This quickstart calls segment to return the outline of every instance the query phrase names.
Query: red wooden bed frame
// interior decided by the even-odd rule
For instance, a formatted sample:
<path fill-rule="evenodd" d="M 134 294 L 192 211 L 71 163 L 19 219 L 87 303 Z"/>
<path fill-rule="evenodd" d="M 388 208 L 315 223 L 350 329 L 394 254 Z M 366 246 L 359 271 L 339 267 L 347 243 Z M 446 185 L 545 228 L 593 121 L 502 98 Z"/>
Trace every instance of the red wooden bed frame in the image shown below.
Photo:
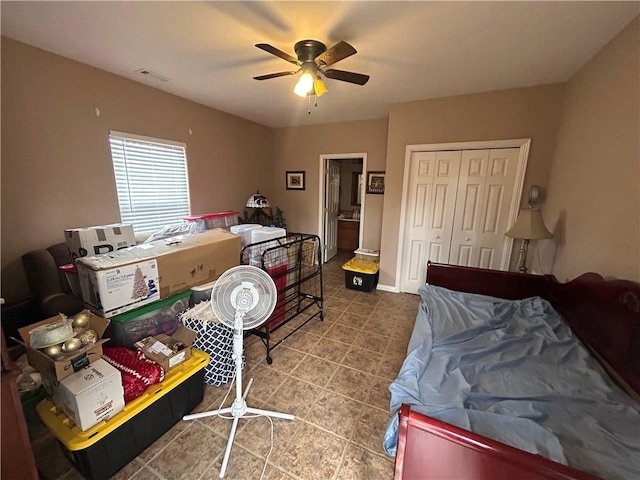
<path fill-rule="evenodd" d="M 551 275 L 542 276 L 433 263 L 428 263 L 427 283 L 459 291 L 489 295 L 509 299 L 517 299 L 539 296 L 549 301 L 582 341 L 589 347 L 618 384 L 636 400 L 640 399 L 640 283 L 626 280 L 606 280 L 596 273 L 586 273 L 567 283 L 560 283 Z M 395 463 L 395 480 L 406 479 L 424 480 L 429 479 L 465 480 L 476 479 L 515 479 L 522 480 L 545 479 L 592 479 L 596 477 L 580 471 L 412 411 L 404 404 L 399 413 L 398 445 Z"/>

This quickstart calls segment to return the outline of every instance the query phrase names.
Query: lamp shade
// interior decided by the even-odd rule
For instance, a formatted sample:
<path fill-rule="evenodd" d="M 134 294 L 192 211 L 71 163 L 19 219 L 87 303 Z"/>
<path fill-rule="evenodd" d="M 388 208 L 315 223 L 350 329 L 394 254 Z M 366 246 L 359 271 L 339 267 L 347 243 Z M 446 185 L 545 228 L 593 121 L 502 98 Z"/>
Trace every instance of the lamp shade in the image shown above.
<path fill-rule="evenodd" d="M 552 238 L 552 235 L 545 226 L 539 209 L 522 209 L 516 222 L 505 234 L 507 236 L 518 239 L 527 239 L 531 240 Z"/>
<path fill-rule="evenodd" d="M 257 190 L 256 194 L 251 195 L 248 199 L 246 203 L 246 208 L 269 208 L 270 206 L 269 200 L 265 196 L 261 194 Z"/>

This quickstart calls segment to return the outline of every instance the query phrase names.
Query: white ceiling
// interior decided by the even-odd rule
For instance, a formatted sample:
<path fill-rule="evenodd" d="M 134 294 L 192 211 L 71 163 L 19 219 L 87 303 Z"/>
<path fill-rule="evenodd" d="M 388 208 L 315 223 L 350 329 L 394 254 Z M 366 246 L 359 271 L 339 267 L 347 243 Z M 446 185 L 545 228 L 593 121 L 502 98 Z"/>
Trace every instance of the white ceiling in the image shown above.
<path fill-rule="evenodd" d="M 1 33 L 9 37 L 271 127 L 333 122 L 386 117 L 391 104 L 421 99 L 565 81 L 580 68 L 640 12 L 640 2 L 402 2 L 362 1 L 340 2 L 91 2 L 21 2 L 1 1 Z M 291 70 L 289 63 L 254 47 L 255 43 L 268 43 L 292 55 L 294 42 L 307 38 L 319 40 L 330 46 L 342 40 L 352 44 L 359 52 L 332 67 L 371 75 L 371 79 L 364 87 L 327 79 L 329 91 L 307 115 L 307 100 L 292 94 L 297 77 L 284 77 L 258 82 L 252 76 Z M 163 83 L 133 73 L 144 67 L 171 79 Z"/>

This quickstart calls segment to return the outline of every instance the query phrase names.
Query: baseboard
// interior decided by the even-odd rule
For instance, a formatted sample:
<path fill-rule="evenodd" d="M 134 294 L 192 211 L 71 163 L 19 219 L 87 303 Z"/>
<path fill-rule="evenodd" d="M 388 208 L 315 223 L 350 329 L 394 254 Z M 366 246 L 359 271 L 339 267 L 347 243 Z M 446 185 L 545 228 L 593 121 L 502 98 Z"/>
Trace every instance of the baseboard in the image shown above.
<path fill-rule="evenodd" d="M 399 293 L 399 288 L 398 290 L 395 286 L 391 286 L 380 284 L 378 284 L 377 287 L 378 290 L 395 293 Z"/>

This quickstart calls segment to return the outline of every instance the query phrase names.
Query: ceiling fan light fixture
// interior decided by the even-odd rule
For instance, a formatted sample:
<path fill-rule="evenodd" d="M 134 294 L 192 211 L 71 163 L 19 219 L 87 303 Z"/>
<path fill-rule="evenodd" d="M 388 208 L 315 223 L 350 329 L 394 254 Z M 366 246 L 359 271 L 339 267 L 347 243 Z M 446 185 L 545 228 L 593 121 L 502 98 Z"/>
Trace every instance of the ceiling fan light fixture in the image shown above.
<path fill-rule="evenodd" d="M 305 97 L 313 90 L 314 84 L 314 80 L 313 76 L 309 71 L 305 71 L 301 76 L 294 89 L 295 94 L 301 97 Z"/>
<path fill-rule="evenodd" d="M 316 76 L 316 78 L 314 82 L 314 87 L 315 95 L 318 97 L 322 95 L 328 91 L 328 90 L 325 83 L 324 82 L 320 77 L 321 76 Z"/>

